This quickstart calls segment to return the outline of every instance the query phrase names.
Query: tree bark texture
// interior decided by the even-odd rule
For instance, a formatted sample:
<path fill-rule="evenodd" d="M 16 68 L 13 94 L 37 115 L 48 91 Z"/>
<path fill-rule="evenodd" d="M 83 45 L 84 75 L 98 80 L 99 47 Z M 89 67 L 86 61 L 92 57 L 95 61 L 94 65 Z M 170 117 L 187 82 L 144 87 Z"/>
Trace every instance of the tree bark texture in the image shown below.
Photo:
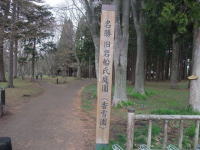
<path fill-rule="evenodd" d="M 137 37 L 137 58 L 136 63 L 135 80 L 135 91 L 141 94 L 145 94 L 144 85 L 144 70 L 145 48 L 145 41 L 143 25 L 144 25 L 144 17 L 143 10 L 142 10 L 144 7 L 144 1 L 142 0 L 131 0 L 131 4 L 133 13 L 134 23 L 136 31 Z"/>
<path fill-rule="evenodd" d="M 92 38 L 93 36 L 93 40 L 95 48 L 95 64 L 96 76 L 98 80 L 99 66 L 99 58 L 100 44 L 100 38 L 96 36 L 99 36 L 97 35 L 93 35 Z"/>
<path fill-rule="evenodd" d="M 16 10 L 16 6 L 15 1 L 13 1 L 12 16 L 11 28 L 10 39 L 10 45 L 9 60 L 9 78 L 8 87 L 10 88 L 14 88 L 13 79 L 13 57 L 14 45 L 15 29 Z"/>
<path fill-rule="evenodd" d="M 1 32 L 0 37 L 0 82 L 5 82 L 6 80 L 5 76 L 4 63 L 4 50 L 3 52 L 4 46 L 3 48 L 4 41 L 2 28 L 0 25 L 0 34 Z"/>
<path fill-rule="evenodd" d="M 35 60 L 36 46 L 36 39 L 34 39 L 33 43 L 34 41 L 33 45 L 32 58 L 31 71 L 32 69 L 31 76 L 31 80 L 33 81 L 35 77 Z"/>
<path fill-rule="evenodd" d="M 81 65 L 80 60 L 77 55 L 77 52 L 75 46 L 74 47 L 75 59 L 76 59 L 77 65 L 77 72 L 76 76 L 77 78 L 81 78 Z"/>
<path fill-rule="evenodd" d="M 14 42 L 13 41 L 14 39 L 12 34 L 14 33 L 11 33 L 10 44 L 9 60 L 9 77 L 8 86 L 9 88 L 13 88 L 14 87 L 13 80 L 13 56 Z"/>
<path fill-rule="evenodd" d="M 178 43 L 176 34 L 173 34 L 173 41 L 172 39 L 173 43 L 172 58 L 171 70 L 171 74 L 170 78 L 171 88 L 176 89 L 174 88 L 178 88 L 178 84 L 177 86 L 178 81 L 179 67 L 179 43 Z"/>
<path fill-rule="evenodd" d="M 116 14 L 115 41 L 114 61 L 115 75 L 115 87 L 113 101 L 113 105 L 117 105 L 120 101 L 126 101 L 128 100 L 126 91 L 127 77 L 127 57 L 128 49 L 129 29 L 129 25 L 130 5 L 130 0 L 125 0 L 121 1 L 117 0 L 115 2 L 117 8 L 116 9 Z M 121 6 L 122 8 L 122 18 L 120 18 L 120 8 Z M 120 4 L 120 2 L 122 2 L 122 6 Z"/>
<path fill-rule="evenodd" d="M 9 0 L 5 1 L 5 6 L 4 6 L 5 8 L 4 15 L 2 11 L 0 14 L 0 19 L 1 17 L 0 26 L 0 82 L 5 82 L 6 80 L 5 75 L 4 60 L 4 35 L 5 23 L 8 18 L 8 16 L 10 8 L 10 1 Z"/>
<path fill-rule="evenodd" d="M 141 94 L 145 94 L 144 85 L 144 36 L 143 31 L 138 31 L 137 36 L 137 59 L 136 64 L 135 79 L 135 91 Z"/>
<path fill-rule="evenodd" d="M 17 78 L 18 68 L 17 69 L 18 65 L 18 39 L 15 35 L 14 44 L 15 45 L 14 52 L 14 78 Z M 15 8 L 16 6 L 15 14 L 16 12 L 15 16 L 15 19 L 16 21 L 19 20 L 19 8 L 17 4 L 16 4 Z M 16 34 L 17 36 L 17 33 Z"/>
<path fill-rule="evenodd" d="M 17 78 L 17 74 L 18 68 L 17 69 L 18 65 L 17 67 L 18 63 L 18 55 L 17 57 L 18 51 L 18 41 L 19 40 L 15 39 L 15 43 L 14 56 L 14 78 Z"/>
<path fill-rule="evenodd" d="M 82 66 L 78 65 L 77 70 L 77 76 L 76 74 L 77 78 L 81 78 L 81 67 Z"/>
<path fill-rule="evenodd" d="M 195 25 L 193 33 L 194 35 L 193 40 L 194 38 L 193 49 L 193 60 L 192 75 L 194 75 L 198 76 L 198 79 L 196 80 L 191 80 L 190 89 L 189 103 L 190 105 L 193 109 L 194 110 L 200 112 L 200 89 L 199 91 L 200 87 L 200 27 L 196 27 Z"/>

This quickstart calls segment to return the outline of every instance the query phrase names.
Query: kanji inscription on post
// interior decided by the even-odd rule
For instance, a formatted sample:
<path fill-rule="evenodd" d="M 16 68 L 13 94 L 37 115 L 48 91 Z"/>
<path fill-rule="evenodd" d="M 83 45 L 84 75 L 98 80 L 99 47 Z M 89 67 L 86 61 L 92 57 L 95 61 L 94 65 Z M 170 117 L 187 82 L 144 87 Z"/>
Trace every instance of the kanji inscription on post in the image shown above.
<path fill-rule="evenodd" d="M 96 143 L 99 144 L 108 144 L 109 140 L 109 133 L 110 121 L 111 101 L 112 83 L 112 79 L 113 59 L 114 40 L 115 20 L 115 7 L 112 5 L 103 5 L 102 8 L 101 22 L 100 41 L 100 47 L 99 64 L 99 68 L 98 89 L 98 94 L 97 111 L 97 115 L 96 136 Z"/>

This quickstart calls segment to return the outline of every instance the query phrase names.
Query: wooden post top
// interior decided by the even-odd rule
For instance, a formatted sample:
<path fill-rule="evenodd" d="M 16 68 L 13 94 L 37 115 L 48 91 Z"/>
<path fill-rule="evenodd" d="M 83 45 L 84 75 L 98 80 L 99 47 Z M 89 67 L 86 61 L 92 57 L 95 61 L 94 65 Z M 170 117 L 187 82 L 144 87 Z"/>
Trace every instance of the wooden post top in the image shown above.
<path fill-rule="evenodd" d="M 128 113 L 134 113 L 135 111 L 135 109 L 131 107 L 128 108 Z"/>

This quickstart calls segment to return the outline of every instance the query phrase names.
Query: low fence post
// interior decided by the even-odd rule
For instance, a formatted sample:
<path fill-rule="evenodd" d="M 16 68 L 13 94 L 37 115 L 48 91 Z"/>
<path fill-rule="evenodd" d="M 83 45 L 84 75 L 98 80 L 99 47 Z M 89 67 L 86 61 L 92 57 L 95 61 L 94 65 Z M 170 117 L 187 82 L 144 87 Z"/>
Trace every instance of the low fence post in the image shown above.
<path fill-rule="evenodd" d="M 152 120 L 149 120 L 148 134 L 147 142 L 147 146 L 150 150 L 151 146 L 152 132 Z"/>
<path fill-rule="evenodd" d="M 134 108 L 128 108 L 128 118 L 127 133 L 127 150 L 133 150 L 133 146 L 134 134 L 134 128 L 135 122 L 134 118 L 135 116 L 135 112 Z"/>
<path fill-rule="evenodd" d="M 183 128 L 184 128 L 183 124 L 183 120 L 180 120 L 179 133 L 179 137 L 178 146 L 180 150 L 182 150 L 183 136 Z"/>
<path fill-rule="evenodd" d="M 5 102 L 5 89 L 0 88 L 0 117 L 3 116 L 4 112 Z"/>
<path fill-rule="evenodd" d="M 164 137 L 163 146 L 163 150 L 165 150 L 167 146 L 168 134 L 168 120 L 165 120 L 164 123 Z"/>

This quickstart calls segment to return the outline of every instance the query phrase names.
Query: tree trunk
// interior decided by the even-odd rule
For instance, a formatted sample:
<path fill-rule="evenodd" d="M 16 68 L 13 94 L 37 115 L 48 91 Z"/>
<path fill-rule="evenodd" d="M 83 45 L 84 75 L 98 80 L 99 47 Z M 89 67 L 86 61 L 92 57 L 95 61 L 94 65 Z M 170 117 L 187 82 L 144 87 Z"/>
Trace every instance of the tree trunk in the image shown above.
<path fill-rule="evenodd" d="M 35 73 L 35 60 L 36 46 L 36 39 L 34 39 L 33 49 L 32 54 L 32 60 L 31 69 L 32 71 L 31 80 L 34 81 Z"/>
<path fill-rule="evenodd" d="M 14 44 L 15 44 L 14 55 L 14 78 L 17 78 L 18 68 L 17 69 L 18 65 L 17 67 L 18 63 L 18 55 L 17 57 L 18 51 L 18 41 L 17 37 L 15 37 Z M 19 18 L 19 8 L 17 4 L 16 4 L 15 8 L 16 6 L 15 14 L 16 12 L 15 16 L 15 20 L 18 20 Z"/>
<path fill-rule="evenodd" d="M 164 69 L 165 65 L 165 55 L 162 59 L 162 76 L 161 74 L 162 78 L 162 81 L 166 79 L 164 79 L 165 67 Z"/>
<path fill-rule="evenodd" d="M 193 45 L 193 61 L 192 74 L 198 76 L 198 79 L 196 80 L 192 80 L 190 86 L 190 91 L 189 104 L 192 106 L 193 110 L 200 112 L 200 90 L 199 92 L 200 86 L 200 27 L 194 27 L 194 32 L 193 30 L 194 34 L 193 32 L 194 35 L 193 40 L 194 40 Z"/>
<path fill-rule="evenodd" d="M 10 40 L 10 45 L 9 60 L 9 78 L 8 87 L 10 88 L 14 88 L 13 79 L 13 57 L 14 43 L 15 29 L 14 24 L 15 26 L 16 9 L 16 5 L 14 1 L 13 2 L 12 17 L 11 27 Z"/>
<path fill-rule="evenodd" d="M 126 91 L 126 87 L 127 81 L 126 82 L 127 73 L 126 75 L 127 71 L 127 54 L 125 54 L 122 56 L 121 57 L 119 51 L 122 49 L 118 48 L 115 48 L 114 62 L 115 76 L 115 85 L 113 101 L 113 105 L 117 105 L 118 103 L 122 101 L 126 101 L 128 100 Z"/>
<path fill-rule="evenodd" d="M 113 105 L 117 105 L 120 101 L 126 101 L 128 100 L 126 91 L 127 73 L 127 57 L 128 49 L 129 29 L 129 24 L 130 6 L 130 2 L 129 0 L 123 1 L 122 6 L 122 18 L 120 18 L 120 4 L 118 0 L 115 1 L 116 7 L 116 11 L 115 38 L 115 46 L 114 59 L 115 79 L 115 87 L 113 101 Z M 121 26 L 122 24 L 122 28 Z"/>
<path fill-rule="evenodd" d="M 179 70 L 178 72 L 179 64 L 179 43 L 178 43 L 176 34 L 173 34 L 173 44 L 172 57 L 171 72 L 170 82 L 171 84 L 171 88 L 176 89 L 174 88 L 178 88 L 178 84 L 177 86 L 178 80 L 178 76 Z"/>
<path fill-rule="evenodd" d="M 142 30 L 138 29 L 136 30 L 137 32 L 137 58 L 136 65 L 135 80 L 135 91 L 141 94 L 145 94 L 144 85 L 144 34 Z"/>
<path fill-rule="evenodd" d="M 89 62 L 88 66 L 89 72 L 88 71 L 89 75 L 89 79 L 91 79 L 91 57 L 89 55 Z"/>
<path fill-rule="evenodd" d="M 22 63 L 19 65 L 20 75 L 22 80 L 24 80 L 24 63 Z"/>
<path fill-rule="evenodd" d="M 76 77 L 79 78 L 81 78 L 81 65 L 80 60 L 77 55 L 76 49 L 74 48 L 75 57 L 77 64 L 77 73 Z"/>
<path fill-rule="evenodd" d="M 99 31 L 100 33 L 99 26 L 99 22 L 98 24 L 99 20 L 98 15 L 95 14 L 98 12 L 96 12 L 94 7 L 92 5 L 92 1 L 84 0 L 84 2 L 86 10 L 87 17 L 87 21 L 92 37 L 95 48 L 95 64 L 96 76 L 98 80 L 99 66 L 99 53 L 100 43 L 100 39 L 99 35 L 100 37 Z"/>
<path fill-rule="evenodd" d="M 144 11 L 143 13 L 144 5 L 144 1 L 142 0 L 131 0 L 131 4 L 133 13 L 134 23 L 136 31 L 137 37 L 137 58 L 136 63 L 135 80 L 135 91 L 141 94 L 145 94 L 144 85 L 144 68 L 145 50 L 145 46 L 144 48 L 145 42 L 144 31 L 143 27 L 144 23 Z"/>
<path fill-rule="evenodd" d="M 156 81 L 159 81 L 160 79 L 160 67 L 159 56 L 157 56 L 156 63 L 156 71 L 155 69 L 156 75 Z"/>
<path fill-rule="evenodd" d="M 17 63 L 18 59 L 17 55 L 18 53 L 18 41 L 19 40 L 15 39 L 15 43 L 14 56 L 14 78 L 17 78 L 17 74 L 18 68 L 17 70 L 17 65 L 18 61 Z"/>
<path fill-rule="evenodd" d="M 0 38 L 0 82 L 5 82 L 6 80 L 5 76 L 4 63 L 4 55 L 3 48 L 4 50 L 3 46 L 4 40 L 2 33 L 3 33 L 2 28 L 1 26 L 0 29 L 1 30 L 0 33 L 1 31 Z"/>
<path fill-rule="evenodd" d="M 76 77 L 79 78 L 81 78 L 81 66 L 79 64 L 77 68 L 77 73 Z"/>
<path fill-rule="evenodd" d="M 99 68 L 99 56 L 100 42 L 100 37 L 99 39 L 98 35 L 94 34 L 96 35 L 91 36 L 93 37 L 93 40 L 95 48 L 95 63 L 96 77 L 98 80 Z"/>
<path fill-rule="evenodd" d="M 10 0 L 6 0 L 8 1 L 4 1 L 5 3 L 6 4 L 4 10 L 5 8 L 4 15 L 3 15 L 2 11 L 1 14 L 2 12 L 1 19 L 2 19 L 0 23 L 0 82 L 6 82 L 5 74 L 4 61 L 4 34 L 5 22 L 9 21 L 7 20 L 8 18 L 10 8 L 11 4 L 10 6 Z"/>
<path fill-rule="evenodd" d="M 10 44 L 9 59 L 9 79 L 8 86 L 9 88 L 13 88 L 14 87 L 13 82 L 13 50 L 14 44 L 13 39 L 14 41 L 13 36 L 14 35 L 10 35 L 12 36 L 10 40 Z"/>

